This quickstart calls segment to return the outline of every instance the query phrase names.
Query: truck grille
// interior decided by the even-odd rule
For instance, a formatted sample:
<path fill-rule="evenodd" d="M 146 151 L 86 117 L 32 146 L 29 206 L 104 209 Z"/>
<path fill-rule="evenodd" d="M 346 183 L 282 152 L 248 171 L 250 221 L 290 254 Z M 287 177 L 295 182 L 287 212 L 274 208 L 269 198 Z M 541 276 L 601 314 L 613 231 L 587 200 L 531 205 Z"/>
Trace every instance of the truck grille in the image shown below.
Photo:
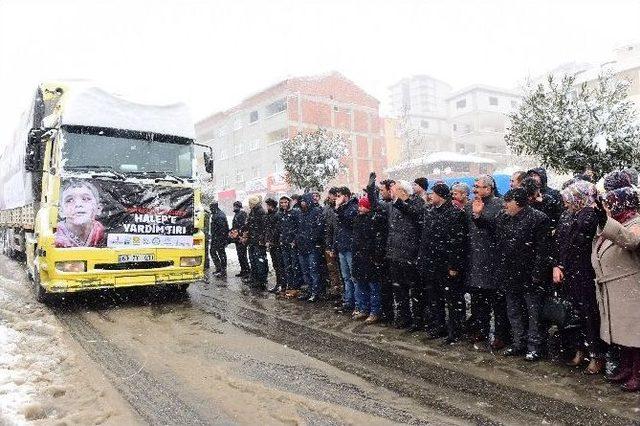
<path fill-rule="evenodd" d="M 150 269 L 168 267 L 173 265 L 174 261 L 144 261 L 142 262 L 134 262 L 112 263 L 105 263 L 95 264 L 94 269 L 109 270 L 119 270 L 142 269 Z"/>

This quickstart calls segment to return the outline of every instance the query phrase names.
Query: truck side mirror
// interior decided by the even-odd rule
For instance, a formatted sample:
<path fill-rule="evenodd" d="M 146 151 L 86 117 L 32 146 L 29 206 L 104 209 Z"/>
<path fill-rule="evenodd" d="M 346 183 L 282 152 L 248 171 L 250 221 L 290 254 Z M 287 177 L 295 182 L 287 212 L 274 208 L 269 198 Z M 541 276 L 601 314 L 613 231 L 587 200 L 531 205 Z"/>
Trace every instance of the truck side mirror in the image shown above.
<path fill-rule="evenodd" d="M 204 163 L 205 169 L 207 173 L 213 174 L 214 166 L 214 161 L 211 154 L 204 152 Z"/>
<path fill-rule="evenodd" d="M 31 129 L 28 135 L 28 139 L 26 148 L 25 163 L 25 170 L 31 172 L 42 169 L 42 165 L 39 163 L 41 156 L 41 139 L 44 133 L 43 129 Z"/>

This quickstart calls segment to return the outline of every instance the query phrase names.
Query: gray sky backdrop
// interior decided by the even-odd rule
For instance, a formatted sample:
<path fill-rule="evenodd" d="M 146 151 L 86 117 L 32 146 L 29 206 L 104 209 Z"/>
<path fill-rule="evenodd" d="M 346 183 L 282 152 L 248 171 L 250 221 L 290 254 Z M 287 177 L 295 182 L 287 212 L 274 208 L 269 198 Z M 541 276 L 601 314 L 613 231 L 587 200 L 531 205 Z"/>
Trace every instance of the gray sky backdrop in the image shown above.
<path fill-rule="evenodd" d="M 535 76 L 568 61 L 604 62 L 614 47 L 640 39 L 640 0 L 492 0 L 232 0 L 226 1 L 58 0 L 0 0 L 0 76 L 2 99 L 0 103 L 0 145 L 8 142 L 37 81 L 50 78 L 91 78 L 152 99 L 182 99 L 192 107 L 194 120 L 232 106 L 247 96 L 286 77 L 340 71 L 386 104 L 388 86 L 401 78 L 413 74 L 428 74 L 451 83 L 455 89 L 478 83 L 514 88 L 528 76 Z"/>

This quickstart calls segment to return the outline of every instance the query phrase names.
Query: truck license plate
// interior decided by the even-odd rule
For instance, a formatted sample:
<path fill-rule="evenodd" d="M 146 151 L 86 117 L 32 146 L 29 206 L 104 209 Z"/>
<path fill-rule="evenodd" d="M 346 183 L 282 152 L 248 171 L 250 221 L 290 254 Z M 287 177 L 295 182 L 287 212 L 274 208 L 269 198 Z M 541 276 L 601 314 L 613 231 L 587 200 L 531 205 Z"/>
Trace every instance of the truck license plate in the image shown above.
<path fill-rule="evenodd" d="M 154 254 L 123 254 L 118 256 L 118 261 L 119 263 L 128 262 L 141 262 L 152 261 L 156 258 Z"/>

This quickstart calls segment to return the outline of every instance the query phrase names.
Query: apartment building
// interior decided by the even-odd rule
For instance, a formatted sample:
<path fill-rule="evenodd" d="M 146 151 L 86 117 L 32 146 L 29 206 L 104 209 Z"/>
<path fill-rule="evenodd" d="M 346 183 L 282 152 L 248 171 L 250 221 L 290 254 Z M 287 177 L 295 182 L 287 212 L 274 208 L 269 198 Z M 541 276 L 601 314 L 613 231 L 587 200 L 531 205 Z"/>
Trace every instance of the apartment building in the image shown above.
<path fill-rule="evenodd" d="M 401 152 L 403 160 L 407 161 L 428 151 L 450 150 L 450 131 L 448 121 L 448 106 L 446 101 L 452 90 L 451 86 L 445 82 L 427 75 L 415 75 L 401 80 L 389 87 L 390 95 L 390 100 L 392 115 L 398 118 L 404 144 Z"/>
<path fill-rule="evenodd" d="M 507 154 L 507 149 L 504 139 L 509 114 L 516 109 L 521 101 L 521 96 L 517 91 L 482 85 L 474 85 L 452 93 L 447 99 L 449 114 L 449 121 L 451 128 L 451 139 L 454 151 L 460 153 L 473 153 L 481 155 L 492 154 Z"/>
<path fill-rule="evenodd" d="M 380 126 L 379 101 L 337 71 L 324 75 L 286 79 L 251 96 L 229 110 L 215 113 L 195 124 L 197 140 L 213 148 L 215 161 L 214 184 L 220 199 L 242 199 L 252 193 L 273 194 L 290 191 L 284 180 L 284 166 L 280 158 L 281 141 L 294 136 L 299 132 L 314 130 L 320 127 L 327 128 L 330 132 L 342 134 L 348 141 L 349 154 L 343 159 L 348 171 L 338 177 L 333 184 L 346 185 L 355 190 L 365 186 L 371 170 L 382 171 L 386 165 L 384 140 Z"/>

